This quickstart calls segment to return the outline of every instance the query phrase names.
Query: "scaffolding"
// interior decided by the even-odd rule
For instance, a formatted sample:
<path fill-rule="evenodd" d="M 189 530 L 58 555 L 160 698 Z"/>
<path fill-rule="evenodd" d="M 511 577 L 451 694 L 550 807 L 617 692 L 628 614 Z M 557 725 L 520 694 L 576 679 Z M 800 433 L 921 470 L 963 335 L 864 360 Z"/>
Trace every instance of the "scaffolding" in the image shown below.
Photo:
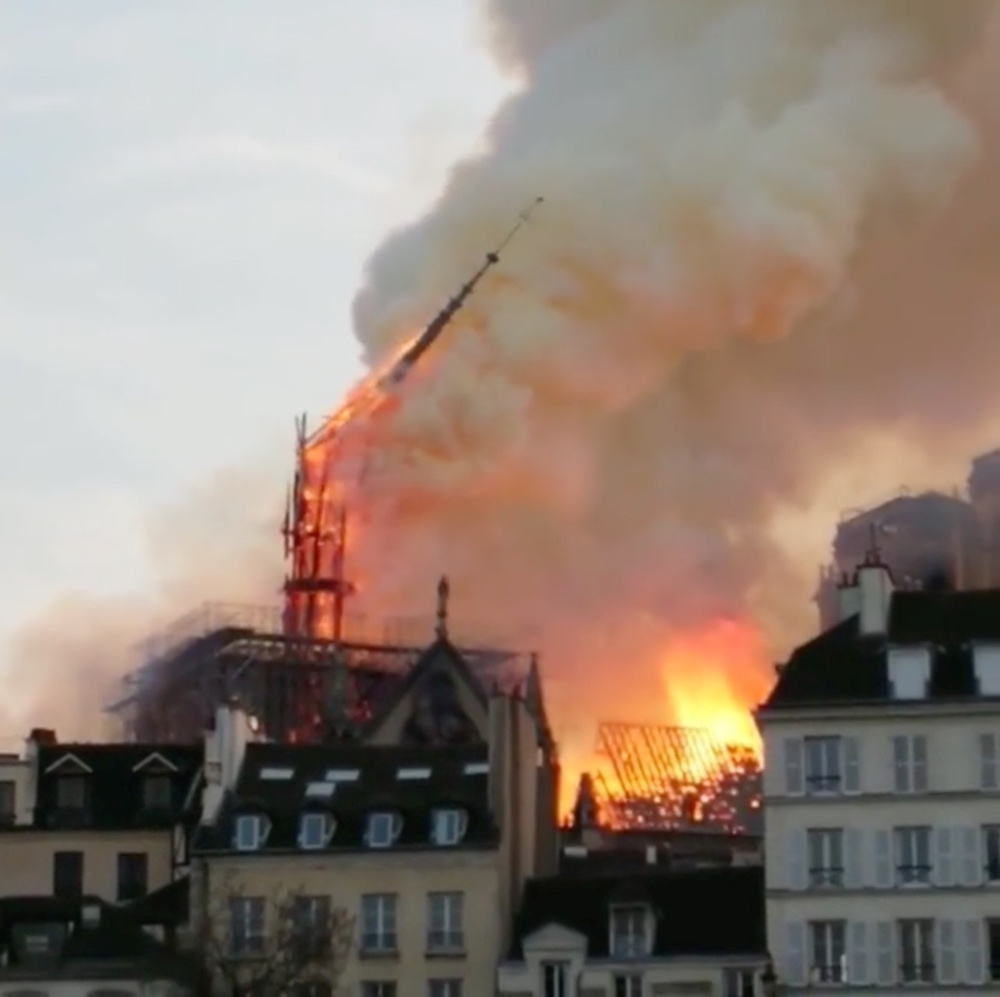
<path fill-rule="evenodd" d="M 597 752 L 608 764 L 595 781 L 604 820 L 617 830 L 712 830 L 735 834 L 759 834 L 761 827 L 762 770 L 756 753 L 751 747 L 721 744 L 707 730 L 656 725 L 604 723 L 598 727 Z"/>

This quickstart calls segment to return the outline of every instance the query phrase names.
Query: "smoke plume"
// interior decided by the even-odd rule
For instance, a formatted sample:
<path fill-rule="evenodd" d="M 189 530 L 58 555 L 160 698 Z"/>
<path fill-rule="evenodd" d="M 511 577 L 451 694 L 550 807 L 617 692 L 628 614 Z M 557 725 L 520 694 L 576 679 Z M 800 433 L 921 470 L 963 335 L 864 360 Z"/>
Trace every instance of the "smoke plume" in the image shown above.
<path fill-rule="evenodd" d="M 377 429 L 362 494 L 366 517 L 351 558 L 367 599 L 379 606 L 426 608 L 437 574 L 451 576 L 457 616 L 486 619 L 542 646 L 566 716 L 642 710 L 663 719 L 663 650 L 674 635 L 726 618 L 758 621 L 773 644 L 800 635 L 809 611 L 801 545 L 791 550 L 783 521 L 824 503 L 831 472 L 858 464 L 874 441 L 901 454 L 899 464 L 863 465 L 864 498 L 894 486 L 902 464 L 928 469 L 942 453 L 969 454 L 998 410 L 998 184 L 996 53 L 976 52 L 984 37 L 995 45 L 997 4 L 991 0 L 586 0 L 493 0 L 488 5 L 494 50 L 522 86 L 494 116 L 479 155 L 457 165 L 433 211 L 377 250 L 354 308 L 358 334 L 373 364 L 419 328 L 536 195 L 547 201 Z M 770 681 L 763 645 L 755 672 L 729 676 L 754 696 Z"/>

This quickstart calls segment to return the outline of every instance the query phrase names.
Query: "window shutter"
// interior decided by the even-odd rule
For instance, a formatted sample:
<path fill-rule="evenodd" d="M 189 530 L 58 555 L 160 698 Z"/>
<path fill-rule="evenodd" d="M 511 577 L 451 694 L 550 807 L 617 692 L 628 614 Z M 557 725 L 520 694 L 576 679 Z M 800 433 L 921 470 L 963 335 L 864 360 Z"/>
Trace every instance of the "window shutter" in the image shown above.
<path fill-rule="evenodd" d="M 848 947 L 848 983 L 856 985 L 864 985 L 869 983 L 868 950 L 868 925 L 864 922 L 851 922 L 849 926 Z"/>
<path fill-rule="evenodd" d="M 886 830 L 876 830 L 874 834 L 874 871 L 875 887 L 883 889 L 891 888 L 893 884 L 891 844 L 890 832 Z"/>
<path fill-rule="evenodd" d="M 959 853 L 959 885 L 966 886 L 975 886 L 980 884 L 982 870 L 981 866 L 978 829 L 973 827 L 964 827 L 957 830 Z"/>
<path fill-rule="evenodd" d="M 802 795 L 804 791 L 803 764 L 803 743 L 801 738 L 785 738 L 784 743 L 785 773 L 786 789 L 787 795 Z"/>
<path fill-rule="evenodd" d="M 943 984 L 953 984 L 958 982 L 956 940 L 956 926 L 954 921 L 948 920 L 941 920 L 937 922 L 938 962 L 938 981 Z"/>
<path fill-rule="evenodd" d="M 862 887 L 864 883 L 863 858 L 863 839 L 862 832 L 855 828 L 847 828 L 844 835 L 845 845 L 845 867 L 844 886 L 849 889 L 857 889 Z"/>
<path fill-rule="evenodd" d="M 927 792 L 929 783 L 928 772 L 928 748 L 926 736 L 918 735 L 912 739 L 911 749 L 912 755 L 912 788 L 914 792 Z"/>
<path fill-rule="evenodd" d="M 963 922 L 963 946 L 964 982 L 973 985 L 981 985 L 985 979 L 983 952 L 982 922 L 977 920 Z"/>
<path fill-rule="evenodd" d="M 786 944 L 785 977 L 791 986 L 802 986 L 805 982 L 805 925 L 799 921 L 786 924 Z"/>
<path fill-rule="evenodd" d="M 980 734 L 979 740 L 980 752 L 980 788 L 990 790 L 998 789 L 998 750 L 997 737 L 994 733 Z"/>
<path fill-rule="evenodd" d="M 875 926 L 876 972 L 876 984 L 883 986 L 891 986 L 895 982 L 894 961 L 893 926 L 891 922 L 877 922 Z"/>
<path fill-rule="evenodd" d="M 861 792 L 860 763 L 860 750 L 859 739 L 855 737 L 845 737 L 843 741 L 844 761 L 844 793 L 849 794 L 856 794 Z"/>
<path fill-rule="evenodd" d="M 894 736 L 892 740 L 894 774 L 893 783 L 895 792 L 910 792 L 909 749 L 909 739 L 904 736 Z"/>
<path fill-rule="evenodd" d="M 802 829 L 797 829 L 790 832 L 788 836 L 788 889 L 799 891 L 806 890 L 808 886 L 808 877 L 807 832 Z"/>
<path fill-rule="evenodd" d="M 935 829 L 934 870 L 934 880 L 936 885 L 944 887 L 954 886 L 956 877 L 952 849 L 953 851 L 952 833 L 951 829 L 946 827 L 939 827 Z"/>

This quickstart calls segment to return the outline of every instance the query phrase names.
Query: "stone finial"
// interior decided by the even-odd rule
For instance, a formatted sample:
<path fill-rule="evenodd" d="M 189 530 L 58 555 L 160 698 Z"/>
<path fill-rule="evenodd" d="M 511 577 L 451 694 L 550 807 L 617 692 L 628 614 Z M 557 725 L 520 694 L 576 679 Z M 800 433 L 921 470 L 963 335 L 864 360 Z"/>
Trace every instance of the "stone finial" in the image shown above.
<path fill-rule="evenodd" d="M 440 639 L 446 639 L 448 634 L 448 604 L 450 593 L 450 586 L 446 576 L 442 576 L 439 582 L 437 592 L 437 613 L 436 636 Z"/>

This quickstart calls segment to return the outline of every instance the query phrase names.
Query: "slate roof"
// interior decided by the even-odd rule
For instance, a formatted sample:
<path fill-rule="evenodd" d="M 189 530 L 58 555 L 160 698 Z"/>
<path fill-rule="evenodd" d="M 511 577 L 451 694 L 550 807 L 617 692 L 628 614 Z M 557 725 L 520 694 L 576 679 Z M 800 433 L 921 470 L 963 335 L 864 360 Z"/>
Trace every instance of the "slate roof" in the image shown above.
<path fill-rule="evenodd" d="M 78 827 L 100 830 L 170 827 L 180 818 L 193 783 L 201 769 L 203 750 L 198 746 L 124 744 L 56 743 L 40 745 L 38 759 L 38 792 L 33 824 L 1 828 L 0 833 L 16 833 L 25 829 Z M 87 805 L 81 810 L 67 811 L 59 809 L 57 797 L 57 779 L 67 775 L 84 775 L 87 780 Z M 171 808 L 164 810 L 146 811 L 143 806 L 143 779 L 147 774 L 169 774 L 171 782 Z M 136 771 L 136 767 L 157 754 L 177 771 L 172 772 L 156 760 L 147 768 Z"/>
<path fill-rule="evenodd" d="M 468 814 L 468 828 L 459 848 L 491 848 L 498 840 L 498 830 L 489 812 L 486 773 L 466 773 L 466 765 L 486 766 L 488 748 L 482 744 L 455 746 L 382 746 L 354 743 L 323 745 L 295 745 L 251 743 L 247 751 L 234 792 L 226 799 L 217 822 L 197 828 L 192 849 L 199 853 L 231 850 L 235 820 L 242 813 L 266 814 L 272 827 L 261 852 L 296 849 L 301 815 L 307 811 L 329 812 L 335 820 L 335 832 L 325 851 L 362 850 L 368 814 L 390 810 L 400 815 L 404 824 L 395 848 L 432 848 L 430 834 L 433 811 L 438 808 L 458 807 Z M 331 769 L 357 769 L 359 774 L 355 781 L 338 782 L 329 798 L 306 796 L 308 785 L 323 782 Z M 399 780 L 398 771 L 409 768 L 430 768 L 429 778 Z M 293 775 L 286 779 L 261 779 L 263 769 L 290 769 Z"/>
<path fill-rule="evenodd" d="M 549 924 L 558 924 L 585 935 L 588 943 L 588 959 L 609 956 L 610 908 L 616 904 L 645 903 L 653 909 L 656 924 L 652 957 L 681 956 L 762 955 L 766 952 L 763 868 L 758 866 L 669 871 L 648 868 L 639 874 L 617 870 L 614 874 L 590 877 L 555 877 L 528 881 L 516 920 L 513 946 L 508 958 L 522 960 L 524 938 Z"/>
<path fill-rule="evenodd" d="M 172 979 L 190 984 L 196 981 L 197 969 L 184 956 L 151 937 L 132 917 L 128 908 L 117 908 L 95 897 L 67 898 L 25 896 L 0 898 L 0 980 L 32 978 L 83 978 L 126 979 L 140 974 L 146 978 Z M 47 929 L 55 929 L 50 935 L 52 950 L 30 956 L 23 949 L 19 934 L 28 929 L 35 936 Z M 97 910 L 99 919 L 93 924 L 87 923 L 82 915 L 85 908 Z"/>
<path fill-rule="evenodd" d="M 886 652 L 891 645 L 931 645 L 932 665 L 928 696 L 930 700 L 958 700 L 975 698 L 978 694 L 973 665 L 972 643 L 979 642 L 1000 642 L 1000 590 L 962 591 L 924 591 L 894 591 L 891 600 L 887 631 L 885 636 L 862 636 L 859 631 L 859 618 L 855 615 L 794 650 L 763 709 L 863 703 L 887 700 L 890 694 Z"/>

